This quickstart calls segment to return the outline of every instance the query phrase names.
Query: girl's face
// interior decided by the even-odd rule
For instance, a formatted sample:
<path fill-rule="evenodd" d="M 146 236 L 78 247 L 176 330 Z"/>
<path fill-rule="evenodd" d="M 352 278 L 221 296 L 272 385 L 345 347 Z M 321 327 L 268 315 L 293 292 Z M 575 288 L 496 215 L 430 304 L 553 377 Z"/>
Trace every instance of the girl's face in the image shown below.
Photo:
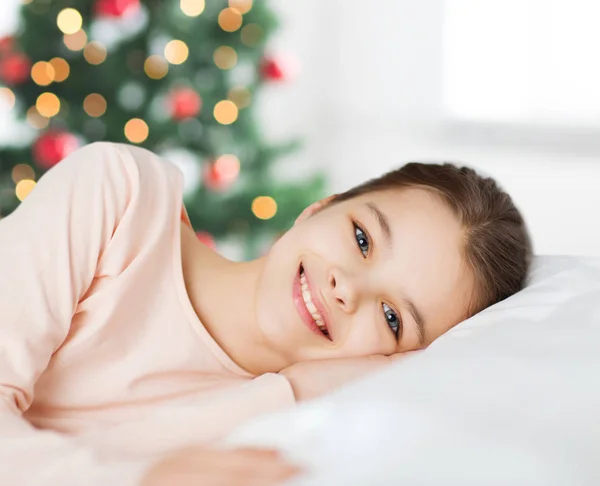
<path fill-rule="evenodd" d="M 463 235 L 458 220 L 437 196 L 425 190 L 411 188 L 399 190 L 371 193 L 328 206 L 318 212 L 314 206 L 271 249 L 265 260 L 256 291 L 258 325 L 268 346 L 290 364 L 305 360 L 358 357 L 379 354 L 387 355 L 418 349 L 425 346 L 466 317 L 467 309 L 473 286 L 473 278 L 466 268 L 461 253 Z"/>

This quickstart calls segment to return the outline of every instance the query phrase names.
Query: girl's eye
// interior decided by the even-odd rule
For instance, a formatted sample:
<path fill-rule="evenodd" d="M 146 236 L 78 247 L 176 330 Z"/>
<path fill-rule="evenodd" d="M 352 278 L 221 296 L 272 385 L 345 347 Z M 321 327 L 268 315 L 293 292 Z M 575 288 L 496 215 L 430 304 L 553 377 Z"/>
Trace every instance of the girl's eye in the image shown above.
<path fill-rule="evenodd" d="M 402 324 L 400 319 L 396 312 L 391 309 L 387 304 L 383 303 L 382 305 L 384 312 L 385 318 L 388 325 L 394 334 L 397 340 L 400 335 Z"/>
<path fill-rule="evenodd" d="M 397 340 L 398 339 L 402 329 L 402 324 L 400 319 L 396 312 L 385 303 L 382 304 L 386 321 Z M 368 237 L 362 229 L 355 223 L 353 223 L 355 232 L 355 239 L 359 249 L 361 252 L 364 258 L 367 258 L 369 252 L 370 246 Z"/>
<path fill-rule="evenodd" d="M 355 233 L 355 237 L 358 247 L 362 254 L 365 259 L 368 256 L 369 248 L 369 241 L 367 236 L 361 228 L 354 224 Z"/>

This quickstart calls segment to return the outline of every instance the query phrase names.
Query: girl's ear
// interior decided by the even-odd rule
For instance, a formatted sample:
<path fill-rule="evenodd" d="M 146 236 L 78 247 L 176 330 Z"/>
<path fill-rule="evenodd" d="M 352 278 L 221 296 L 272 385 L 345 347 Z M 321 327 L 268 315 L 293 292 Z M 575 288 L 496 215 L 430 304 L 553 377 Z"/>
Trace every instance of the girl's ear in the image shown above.
<path fill-rule="evenodd" d="M 295 224 L 296 224 L 310 217 L 318 212 L 328 205 L 337 195 L 331 195 L 319 201 L 313 203 L 304 209 L 302 213 L 296 218 Z"/>

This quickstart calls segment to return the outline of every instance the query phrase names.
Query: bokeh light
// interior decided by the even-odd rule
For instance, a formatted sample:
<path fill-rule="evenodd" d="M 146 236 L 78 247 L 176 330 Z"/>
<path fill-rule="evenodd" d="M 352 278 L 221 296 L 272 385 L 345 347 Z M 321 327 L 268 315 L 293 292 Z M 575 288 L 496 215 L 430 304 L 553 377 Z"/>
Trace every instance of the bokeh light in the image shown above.
<path fill-rule="evenodd" d="M 205 8 L 205 0 L 180 0 L 180 7 L 184 14 L 191 17 L 195 17 L 201 15 Z"/>
<path fill-rule="evenodd" d="M 251 92 L 247 87 L 243 86 L 234 86 L 229 90 L 228 95 L 228 99 L 235 103 L 239 110 L 240 109 L 245 108 L 249 106 L 251 102 Z"/>
<path fill-rule="evenodd" d="M 240 162 L 238 158 L 234 155 L 230 154 L 226 154 L 221 156 L 215 161 L 214 166 L 214 172 L 218 177 L 221 182 L 226 183 L 230 183 L 236 180 L 240 170 Z"/>
<path fill-rule="evenodd" d="M 36 186 L 36 181 L 29 179 L 23 179 L 17 183 L 15 190 L 16 195 L 19 200 L 22 201 L 27 197 Z"/>
<path fill-rule="evenodd" d="M 161 56 L 157 55 L 153 55 L 146 59 L 144 66 L 144 70 L 148 77 L 152 79 L 160 79 L 166 76 L 168 72 L 168 64 L 166 60 Z"/>
<path fill-rule="evenodd" d="M 87 35 L 84 30 L 80 30 L 75 33 L 64 36 L 63 41 L 66 47 L 70 50 L 75 51 L 79 51 L 83 49 L 87 43 Z"/>
<path fill-rule="evenodd" d="M 213 113 L 216 120 L 223 125 L 227 125 L 231 124 L 237 120 L 238 114 L 238 109 L 236 105 L 232 101 L 228 100 L 222 100 L 216 104 Z"/>
<path fill-rule="evenodd" d="M 16 101 L 16 97 L 14 93 L 11 89 L 5 87 L 1 87 L 3 88 L 0 88 L 0 96 L 5 104 L 6 108 L 10 109 L 14 108 Z"/>
<path fill-rule="evenodd" d="M 271 219 L 277 212 L 277 204 L 275 200 L 271 197 L 267 196 L 259 196 L 254 199 L 251 207 L 252 211 L 257 218 L 264 220 Z"/>
<path fill-rule="evenodd" d="M 166 60 L 172 64 L 178 65 L 184 63 L 188 59 L 189 53 L 189 48 L 183 41 L 179 40 L 172 40 L 165 45 L 164 53 Z"/>
<path fill-rule="evenodd" d="M 253 47 L 257 45 L 263 38 L 264 34 L 262 27 L 257 24 L 248 24 L 242 29 L 241 34 L 241 39 L 242 43 L 249 47 Z"/>
<path fill-rule="evenodd" d="M 149 132 L 149 128 L 147 124 L 143 119 L 135 118 L 130 120 L 126 123 L 124 131 L 126 137 L 130 142 L 138 144 L 144 142 L 148 138 Z"/>
<path fill-rule="evenodd" d="M 35 180 L 35 172 L 33 168 L 29 165 L 25 164 L 19 164 L 14 166 L 11 174 L 13 180 L 15 184 L 19 183 L 21 180 L 28 179 Z"/>
<path fill-rule="evenodd" d="M 51 60 L 49 64 L 51 65 L 55 72 L 54 79 L 55 82 L 62 82 L 66 80 L 70 74 L 70 67 L 67 61 L 62 58 L 56 57 Z"/>
<path fill-rule="evenodd" d="M 83 126 L 83 130 L 86 137 L 91 141 L 104 139 L 107 129 L 106 125 L 101 119 L 97 118 L 89 118 L 84 121 Z"/>
<path fill-rule="evenodd" d="M 17 184 L 24 179 L 28 179 L 35 180 L 35 171 L 30 165 L 24 164 L 18 164 L 13 167 L 11 174 L 13 180 L 15 184 Z"/>
<path fill-rule="evenodd" d="M 55 116 L 59 113 L 61 105 L 58 97 L 54 93 L 46 92 L 39 95 L 36 102 L 36 107 L 39 114 L 44 117 L 49 118 Z"/>
<path fill-rule="evenodd" d="M 37 129 L 41 129 L 46 128 L 49 124 L 49 118 L 42 116 L 37 110 L 36 106 L 33 106 L 28 109 L 26 116 L 26 119 L 30 126 Z"/>
<path fill-rule="evenodd" d="M 49 63 L 44 61 L 40 61 L 35 63 L 32 67 L 31 72 L 31 77 L 35 83 L 41 86 L 47 86 L 52 83 L 55 79 L 55 75 L 56 75 L 54 67 Z"/>
<path fill-rule="evenodd" d="M 213 57 L 215 64 L 221 69 L 225 70 L 233 68 L 237 62 L 237 55 L 236 50 L 229 46 L 219 46 L 215 51 Z"/>
<path fill-rule="evenodd" d="M 122 85 L 117 94 L 117 101 L 124 109 L 132 111 L 138 110 L 144 102 L 146 97 L 146 93 L 143 85 L 138 82 L 129 81 Z"/>
<path fill-rule="evenodd" d="M 84 49 L 84 57 L 88 63 L 94 65 L 98 65 L 102 63 L 106 60 L 107 54 L 107 50 L 100 42 L 94 41 L 86 45 Z"/>
<path fill-rule="evenodd" d="M 82 26 L 83 20 L 81 15 L 76 9 L 70 8 L 65 9 L 61 10 L 57 17 L 57 24 L 60 30 L 65 34 L 73 34 L 80 30 Z"/>
<path fill-rule="evenodd" d="M 229 0 L 229 7 L 235 9 L 241 13 L 241 14 L 245 14 L 251 10 L 253 4 L 252 0 Z"/>
<path fill-rule="evenodd" d="M 230 32 L 235 32 L 242 26 L 243 20 L 241 13 L 237 10 L 232 8 L 224 8 L 220 13 L 218 17 L 218 22 L 223 31 Z"/>
<path fill-rule="evenodd" d="M 101 95 L 96 93 L 92 93 L 85 98 L 83 105 L 85 111 L 89 116 L 94 117 L 99 117 L 105 114 L 107 107 L 107 102 L 105 98 Z"/>

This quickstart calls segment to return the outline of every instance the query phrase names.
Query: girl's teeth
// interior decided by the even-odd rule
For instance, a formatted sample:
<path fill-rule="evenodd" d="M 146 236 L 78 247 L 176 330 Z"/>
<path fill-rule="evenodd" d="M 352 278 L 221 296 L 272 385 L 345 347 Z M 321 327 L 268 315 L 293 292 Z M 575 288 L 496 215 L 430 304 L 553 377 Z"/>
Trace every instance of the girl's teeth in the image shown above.
<path fill-rule="evenodd" d="M 316 314 L 317 310 L 312 301 L 310 293 L 307 291 L 303 291 L 302 294 L 308 309 L 311 314 L 315 317 L 314 314 Z"/>
<path fill-rule="evenodd" d="M 310 293 L 304 272 L 301 272 L 300 277 L 301 286 L 302 290 L 302 296 L 308 310 L 315 322 L 318 326 L 324 333 L 328 334 L 327 330 L 324 324 L 323 320 L 318 311 L 316 307 L 312 301 L 312 297 Z"/>

